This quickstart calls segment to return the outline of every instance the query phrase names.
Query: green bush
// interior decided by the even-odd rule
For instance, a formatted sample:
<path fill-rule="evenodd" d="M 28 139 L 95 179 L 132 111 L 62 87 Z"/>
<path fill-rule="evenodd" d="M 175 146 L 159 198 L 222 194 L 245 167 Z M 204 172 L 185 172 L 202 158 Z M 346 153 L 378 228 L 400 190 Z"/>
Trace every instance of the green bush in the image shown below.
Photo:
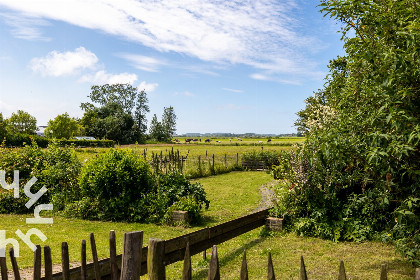
<path fill-rule="evenodd" d="M 6 138 L 5 145 L 5 146 L 10 147 L 23 147 L 23 146 L 31 144 L 32 142 L 36 142 L 39 147 L 45 148 L 48 146 L 49 142 L 47 138 L 36 135 L 32 135 L 26 134 L 17 133 L 15 134 L 10 134 L 6 135 L 5 140 Z"/>
<path fill-rule="evenodd" d="M 27 145 L 21 148 L 10 148 L 0 147 L 0 170 L 5 170 L 7 183 L 11 183 L 14 170 L 19 170 L 19 175 L 20 197 L 13 202 L 15 206 L 11 206 L 13 195 L 8 192 L 3 192 L 0 198 L 0 211 L 11 213 L 24 213 L 25 207 L 18 206 L 23 202 L 24 205 L 28 199 L 23 191 L 24 185 L 33 177 L 37 177 L 37 182 L 31 187 L 31 192 L 34 193 L 44 186 L 49 190 L 38 200 L 38 203 L 50 203 L 54 204 L 54 209 L 59 210 L 63 208 L 65 203 L 73 200 L 75 195 L 79 193 L 78 188 L 78 178 L 81 165 L 72 148 L 61 148 L 52 144 L 46 149 L 41 149 L 34 140 L 31 145 Z M 26 209 L 26 212 L 31 212 L 31 209 Z"/>
<path fill-rule="evenodd" d="M 278 165 L 279 163 L 279 153 L 275 151 L 253 151 L 249 152 L 245 152 L 242 156 L 242 162 L 246 164 L 248 167 L 251 166 L 257 167 L 261 162 L 265 168 L 270 168 L 270 170 L 273 165 Z"/>
<path fill-rule="evenodd" d="M 59 140 L 55 140 L 59 146 L 69 146 L 73 145 L 77 147 L 106 147 L 111 148 L 115 146 L 115 141 L 111 140 L 83 140 L 85 139 L 77 140 L 57 139 Z"/>

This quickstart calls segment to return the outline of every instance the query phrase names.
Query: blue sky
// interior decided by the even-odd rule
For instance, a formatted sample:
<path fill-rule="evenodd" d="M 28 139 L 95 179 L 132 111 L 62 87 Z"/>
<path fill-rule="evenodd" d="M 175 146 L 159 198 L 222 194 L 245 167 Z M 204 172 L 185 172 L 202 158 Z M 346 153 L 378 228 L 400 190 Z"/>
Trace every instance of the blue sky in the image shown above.
<path fill-rule="evenodd" d="M 338 25 L 319 14 L 318 1 L 302 0 L 257 0 L 243 1 L 187 0 L 172 1 L 108 0 L 46 0 L 42 1 L 26 0 L 0 0 L 0 110 L 6 118 L 19 109 L 29 112 L 38 119 L 38 125 L 46 125 L 49 120 L 67 111 L 72 117 L 82 117 L 80 103 L 88 101 L 91 86 L 108 83 L 129 83 L 147 92 L 151 111 L 148 120 L 156 113 L 160 118 L 164 107 L 173 106 L 177 117 L 177 133 L 199 132 L 266 133 L 289 133 L 297 131 L 293 126 L 298 111 L 304 108 L 304 100 L 323 85 L 329 59 L 343 54 Z"/>

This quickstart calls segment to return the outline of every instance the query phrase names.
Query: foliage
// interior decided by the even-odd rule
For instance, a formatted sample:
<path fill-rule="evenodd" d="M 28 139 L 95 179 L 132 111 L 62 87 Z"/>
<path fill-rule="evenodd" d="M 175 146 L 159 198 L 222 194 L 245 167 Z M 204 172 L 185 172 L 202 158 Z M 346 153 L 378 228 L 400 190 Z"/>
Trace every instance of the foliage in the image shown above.
<path fill-rule="evenodd" d="M 346 56 L 335 59 L 329 65 L 330 71 L 324 88 L 308 99 L 306 108 L 298 114 L 299 118 L 296 124 L 305 133 L 306 141 L 279 167 L 279 176 L 284 179 L 290 190 L 283 198 L 283 202 L 288 205 L 297 232 L 337 240 L 361 240 L 373 238 L 380 232 L 394 230 L 392 237 L 401 253 L 418 266 L 419 231 L 412 230 L 419 222 L 408 218 L 395 220 L 408 206 L 408 201 L 418 201 L 420 190 L 420 122 L 419 118 L 420 106 L 420 25 L 417 16 L 420 12 L 420 4 L 414 0 L 391 1 L 379 1 L 321 0 L 322 12 L 343 23 L 342 31 Z"/>
<path fill-rule="evenodd" d="M 87 140 L 83 139 L 77 140 L 65 140 L 61 139 L 55 141 L 56 145 L 61 146 L 67 146 L 86 147 L 114 147 L 115 145 L 115 141 L 111 140 Z"/>
<path fill-rule="evenodd" d="M 44 185 L 48 190 L 39 200 L 40 203 L 53 203 L 55 211 L 63 208 L 65 203 L 70 202 L 78 192 L 78 178 L 81 165 L 73 150 L 69 148 L 60 148 L 53 144 L 46 149 L 41 149 L 34 141 L 33 143 L 22 148 L 10 148 L 0 147 L 1 151 L 0 169 L 5 171 L 7 180 L 11 181 L 15 169 L 19 171 L 20 199 L 13 199 L 13 193 L 9 191 L 1 191 L 0 208 L 0 213 L 22 213 L 30 211 L 23 206 L 28 199 L 23 192 L 24 185 L 34 176 L 38 179 L 31 189 L 34 193 Z"/>
<path fill-rule="evenodd" d="M 35 134 L 37 129 L 36 125 L 37 121 L 35 117 L 34 117 L 28 113 L 22 110 L 18 110 L 16 113 L 12 113 L 11 117 L 7 119 L 7 125 L 8 133 L 11 134 L 21 133 L 26 134 Z"/>
<path fill-rule="evenodd" d="M 3 119 L 3 115 L 0 111 L 0 139 L 4 139 L 5 135 L 6 137 L 7 131 L 7 122 Z"/>
<path fill-rule="evenodd" d="M 192 185 L 182 174 L 165 174 L 153 175 L 149 165 L 144 159 L 131 150 L 111 149 L 92 160 L 83 167 L 80 177 L 80 193 L 73 203 L 67 204 L 65 211 L 66 215 L 89 219 L 141 222 L 161 222 L 168 211 L 169 207 L 184 197 L 190 196 L 196 202 L 189 211 L 197 216 L 203 206 L 208 207 L 209 202 L 202 187 L 197 183 Z"/>
<path fill-rule="evenodd" d="M 246 163 L 248 167 L 249 166 L 258 166 L 259 163 L 262 163 L 264 167 L 266 167 L 270 168 L 274 165 L 278 165 L 279 163 L 279 154 L 275 151 L 264 151 L 263 150 L 256 152 L 258 151 L 245 152 L 242 156 L 242 162 Z"/>
<path fill-rule="evenodd" d="M 131 143 L 144 141 L 147 126 L 146 113 L 149 112 L 148 99 L 144 90 L 138 92 L 137 88 L 127 84 L 107 84 L 99 86 L 97 85 L 92 86 L 89 97 L 93 103 L 86 102 L 81 104 L 81 107 L 85 112 L 81 122 L 85 128 L 88 135 L 117 141 L 123 143 Z M 95 103 L 101 106 L 96 108 Z"/>
<path fill-rule="evenodd" d="M 156 114 L 153 116 L 150 127 L 149 134 L 152 139 L 163 142 L 170 142 L 176 130 L 176 116 L 174 110 L 172 106 L 164 109 L 161 122 L 158 121 Z"/>
<path fill-rule="evenodd" d="M 79 125 L 77 120 L 69 117 L 68 113 L 63 113 L 65 114 L 58 115 L 54 120 L 50 120 L 46 129 L 45 130 L 45 135 L 50 138 L 54 138 L 59 139 L 63 138 L 68 139 L 74 136 L 83 135 L 83 126 Z"/>
<path fill-rule="evenodd" d="M 44 137 L 39 136 L 37 135 L 33 135 L 17 133 L 18 134 L 8 134 L 5 138 L 5 146 L 10 147 L 22 147 L 33 142 L 36 142 L 37 146 L 44 148 L 48 147 L 49 141 L 49 140 Z"/>

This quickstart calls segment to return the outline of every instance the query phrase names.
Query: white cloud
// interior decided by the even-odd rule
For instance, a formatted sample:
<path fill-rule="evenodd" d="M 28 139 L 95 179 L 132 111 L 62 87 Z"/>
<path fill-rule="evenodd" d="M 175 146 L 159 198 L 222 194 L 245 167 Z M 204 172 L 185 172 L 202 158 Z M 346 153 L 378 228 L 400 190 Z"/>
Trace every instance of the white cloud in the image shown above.
<path fill-rule="evenodd" d="M 78 47 L 72 53 L 71 51 L 60 53 L 62 52 L 54 51 L 48 53 L 46 57 L 34 58 L 31 60 L 30 65 L 31 69 L 35 72 L 39 72 L 44 76 L 55 76 L 53 77 L 73 75 L 80 73 L 81 70 L 88 69 L 93 69 L 98 61 L 96 55 L 83 47 Z"/>
<path fill-rule="evenodd" d="M 84 82 L 88 82 L 94 84 L 118 84 L 116 83 L 128 84 L 133 85 L 135 81 L 139 80 L 138 79 L 136 74 L 128 73 L 112 74 L 108 73 L 104 70 L 100 70 L 94 74 L 87 74 L 81 77 L 79 81 Z"/>
<path fill-rule="evenodd" d="M 131 65 L 136 68 L 144 71 L 151 72 L 158 72 L 160 66 L 167 64 L 163 61 L 155 58 L 134 54 L 122 53 L 123 54 L 118 54 L 118 56 L 130 62 Z"/>
<path fill-rule="evenodd" d="M 27 40 L 31 40 L 50 41 L 51 39 L 43 36 L 40 27 L 47 26 L 49 25 L 48 21 L 42 19 L 37 17 L 26 16 L 22 16 L 21 14 L 12 13 L 8 14 L 4 13 L 0 13 L 0 17 L 4 18 L 4 22 L 12 28 L 11 31 L 14 37 Z"/>
<path fill-rule="evenodd" d="M 296 0 L 281 1 L 269 0 L 238 1 L 202 0 L 166 1 L 126 0 L 115 1 L 105 0 L 58 0 L 33 1 L 29 0 L 0 0 L 0 5 L 27 15 L 38 18 L 58 20 L 86 28 L 98 30 L 130 40 L 163 52 L 174 52 L 212 62 L 233 64 L 237 63 L 249 65 L 257 69 L 273 71 L 277 73 L 310 73 L 314 66 L 308 63 L 311 59 L 311 50 L 319 48 L 323 43 L 310 36 L 300 35 L 299 28 L 293 13 L 297 7 Z M 140 69 L 147 71 L 158 71 L 159 62 L 138 57 L 140 61 L 134 65 Z"/>
<path fill-rule="evenodd" d="M 223 90 L 232 92 L 237 93 L 242 93 L 245 91 L 241 90 L 228 88 L 222 88 Z"/>
<path fill-rule="evenodd" d="M 144 81 L 143 81 L 136 87 L 140 90 L 145 90 L 146 94 L 147 93 L 154 91 L 158 86 L 158 83 L 147 83 Z"/>
<path fill-rule="evenodd" d="M 182 96 L 192 97 L 195 96 L 194 94 L 188 91 L 183 91 L 185 92 L 175 92 L 174 95 L 177 96 L 181 95 Z"/>

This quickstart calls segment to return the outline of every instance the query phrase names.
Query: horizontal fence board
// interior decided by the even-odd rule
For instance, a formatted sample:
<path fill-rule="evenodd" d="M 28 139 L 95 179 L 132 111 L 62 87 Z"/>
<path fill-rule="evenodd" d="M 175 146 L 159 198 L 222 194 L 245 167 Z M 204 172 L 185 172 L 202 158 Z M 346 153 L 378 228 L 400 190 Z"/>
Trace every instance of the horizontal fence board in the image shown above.
<path fill-rule="evenodd" d="M 186 245 L 189 241 L 191 255 L 197 254 L 216 245 L 231 239 L 249 231 L 264 225 L 269 209 L 265 209 L 212 227 L 202 229 L 194 232 L 173 238 L 165 241 L 165 266 L 184 259 Z M 110 279 L 111 272 L 110 263 L 110 258 L 99 260 L 100 273 L 103 279 Z M 148 246 L 142 248 L 142 259 L 140 275 L 147 275 L 147 260 Z M 81 280 L 81 267 L 70 268 L 70 280 Z M 89 263 L 86 267 L 86 280 L 95 279 L 94 263 Z M 121 270 L 122 254 L 116 256 L 117 267 Z M 62 272 L 54 274 L 52 280 L 63 280 Z M 43 276 L 42 280 L 46 280 Z"/>

